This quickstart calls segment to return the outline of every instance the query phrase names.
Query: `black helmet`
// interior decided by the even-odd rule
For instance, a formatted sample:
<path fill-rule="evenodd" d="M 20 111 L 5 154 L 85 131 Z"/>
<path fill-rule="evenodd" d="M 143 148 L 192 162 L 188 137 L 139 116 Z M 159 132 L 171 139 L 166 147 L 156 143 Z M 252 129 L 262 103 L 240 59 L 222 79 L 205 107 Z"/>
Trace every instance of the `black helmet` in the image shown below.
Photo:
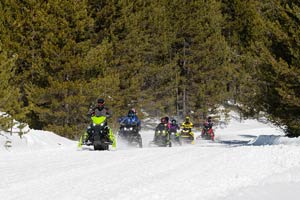
<path fill-rule="evenodd" d="M 210 115 L 207 119 L 208 122 L 211 122 L 212 121 L 212 117 Z"/>
<path fill-rule="evenodd" d="M 105 103 L 104 99 L 100 98 L 97 100 L 98 105 L 99 104 L 104 104 Z"/>
<path fill-rule="evenodd" d="M 169 117 L 166 116 L 165 119 L 167 124 L 169 121 Z"/>
<path fill-rule="evenodd" d="M 131 117 L 135 115 L 133 114 L 135 114 L 133 110 L 129 110 L 128 113 L 128 117 Z"/>
<path fill-rule="evenodd" d="M 176 124 L 177 121 L 174 119 L 172 119 L 171 122 L 172 124 Z"/>

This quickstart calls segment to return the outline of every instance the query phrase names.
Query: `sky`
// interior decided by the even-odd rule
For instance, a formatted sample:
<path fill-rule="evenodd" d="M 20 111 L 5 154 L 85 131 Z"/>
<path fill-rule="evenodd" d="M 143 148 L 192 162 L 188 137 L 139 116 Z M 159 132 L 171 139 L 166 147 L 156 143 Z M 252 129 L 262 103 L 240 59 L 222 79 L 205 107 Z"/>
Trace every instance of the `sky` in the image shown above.
<path fill-rule="evenodd" d="M 109 151 L 94 151 L 90 148 L 77 149 L 77 141 L 69 140 L 50 132 L 29 129 L 22 139 L 16 134 L 11 135 L 1 132 L 0 137 L 0 199 L 11 200 L 20 199 L 24 200 L 57 199 L 87 200 L 91 199 L 128 200 L 180 199 L 199 200 L 253 200 L 261 199 L 266 200 L 299 199 L 300 193 L 300 139 L 292 139 L 286 138 L 281 130 L 263 120 L 240 120 L 235 113 L 231 113 L 231 120 L 226 124 L 215 126 L 216 141 L 196 140 L 194 145 L 190 145 L 167 147 L 148 147 L 148 143 L 153 139 L 154 131 L 150 129 L 141 131 L 144 148 L 130 147 L 124 143 L 118 141 L 117 148 Z M 7 141 L 11 141 L 11 147 L 4 147 Z M 196 136 L 200 134 L 200 130 L 196 128 L 195 132 Z"/>

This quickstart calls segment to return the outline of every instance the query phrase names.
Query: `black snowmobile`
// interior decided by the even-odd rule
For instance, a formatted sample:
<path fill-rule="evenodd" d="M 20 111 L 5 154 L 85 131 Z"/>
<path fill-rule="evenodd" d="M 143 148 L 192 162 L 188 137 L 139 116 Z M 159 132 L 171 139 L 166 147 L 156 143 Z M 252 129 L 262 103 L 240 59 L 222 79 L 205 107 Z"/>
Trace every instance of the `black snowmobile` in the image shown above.
<path fill-rule="evenodd" d="M 142 142 L 142 138 L 140 134 L 139 133 L 139 128 L 137 124 L 136 123 L 132 124 L 126 124 L 122 123 L 120 129 L 120 131 L 118 133 L 119 138 L 124 141 L 127 141 L 129 145 L 133 146 L 137 146 L 141 148 L 143 147 Z"/>
<path fill-rule="evenodd" d="M 181 145 L 182 144 L 180 140 L 180 136 L 178 135 L 178 131 L 175 129 L 170 129 L 169 131 L 170 135 L 170 139 L 172 143 L 172 144 L 176 144 Z"/>
<path fill-rule="evenodd" d="M 170 138 L 170 134 L 168 129 L 167 124 L 160 123 L 157 127 L 156 126 L 154 140 L 149 143 L 149 146 L 154 146 L 165 147 L 169 146 L 170 148 L 172 145 Z"/>

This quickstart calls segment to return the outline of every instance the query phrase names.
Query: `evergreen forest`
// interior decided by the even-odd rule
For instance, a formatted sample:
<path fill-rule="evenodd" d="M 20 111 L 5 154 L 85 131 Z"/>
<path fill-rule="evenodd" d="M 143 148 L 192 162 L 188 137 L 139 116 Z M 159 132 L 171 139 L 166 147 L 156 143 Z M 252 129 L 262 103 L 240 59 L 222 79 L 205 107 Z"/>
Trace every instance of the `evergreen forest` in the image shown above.
<path fill-rule="evenodd" d="M 84 131 L 90 120 L 86 114 L 90 106 L 100 98 L 104 98 L 108 107 L 114 112 L 110 122 L 112 128 L 117 129 L 117 118 L 126 114 L 130 108 L 135 108 L 140 118 L 148 117 L 145 113 L 153 117 L 190 115 L 195 122 L 204 119 L 222 105 L 226 107 L 234 105 L 244 117 L 254 117 L 262 114 L 279 126 L 285 129 L 287 136 L 296 137 L 300 135 L 300 0 L 294 0 L 0 0 L 0 111 L 8 114 L 0 117 L 1 127 L 9 130 L 15 119 L 27 124 L 32 128 L 53 131 L 63 136 L 75 139 Z"/>

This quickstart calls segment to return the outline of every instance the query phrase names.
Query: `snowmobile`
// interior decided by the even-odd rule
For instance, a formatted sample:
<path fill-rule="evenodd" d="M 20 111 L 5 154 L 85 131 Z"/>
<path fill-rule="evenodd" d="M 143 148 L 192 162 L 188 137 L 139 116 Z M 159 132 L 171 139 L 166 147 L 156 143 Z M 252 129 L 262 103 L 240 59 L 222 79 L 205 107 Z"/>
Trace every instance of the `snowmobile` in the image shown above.
<path fill-rule="evenodd" d="M 206 140 L 210 140 L 214 141 L 214 132 L 212 128 L 210 127 L 203 127 L 201 134 L 201 138 Z"/>
<path fill-rule="evenodd" d="M 106 117 L 104 116 L 93 116 L 91 117 L 92 121 L 89 137 L 86 143 L 85 141 L 83 144 L 88 146 L 92 145 L 94 146 L 94 150 L 109 150 L 109 145 L 112 145 L 113 142 L 110 140 L 109 135 L 109 131 L 111 131 L 108 126 L 106 121 Z"/>
<path fill-rule="evenodd" d="M 177 144 L 182 145 L 181 141 L 180 140 L 180 133 L 176 132 L 178 131 L 174 129 L 170 129 L 169 131 L 170 137 L 170 139 L 173 144 Z"/>
<path fill-rule="evenodd" d="M 180 144 L 184 143 L 189 144 L 194 144 L 194 133 L 192 132 L 190 128 L 183 128 L 180 133 L 179 140 L 180 140 Z"/>
<path fill-rule="evenodd" d="M 155 135 L 154 140 L 149 143 L 150 148 L 152 146 L 167 147 L 167 146 L 171 147 L 172 145 L 172 143 L 170 139 L 170 134 L 168 128 L 165 124 L 160 124 L 156 127 L 155 131 Z"/>
<path fill-rule="evenodd" d="M 140 134 L 139 133 L 139 129 L 136 123 L 132 124 L 121 124 L 120 131 L 118 133 L 118 137 L 123 140 L 128 142 L 128 144 L 134 146 L 138 145 L 141 149 L 143 147 L 142 142 L 142 138 Z"/>

